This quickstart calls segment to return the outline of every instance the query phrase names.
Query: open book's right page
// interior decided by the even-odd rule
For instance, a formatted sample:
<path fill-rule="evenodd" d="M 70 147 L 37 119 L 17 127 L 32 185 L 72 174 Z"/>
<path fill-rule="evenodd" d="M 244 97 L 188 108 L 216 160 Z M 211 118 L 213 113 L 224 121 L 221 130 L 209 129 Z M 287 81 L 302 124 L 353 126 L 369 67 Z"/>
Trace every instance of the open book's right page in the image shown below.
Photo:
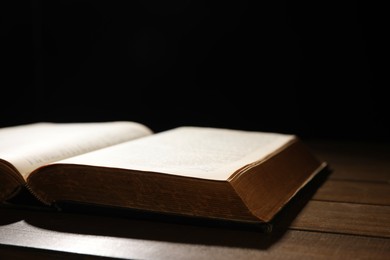
<path fill-rule="evenodd" d="M 276 152 L 297 137 L 292 135 L 235 130 L 200 127 L 180 127 L 143 138 L 124 143 L 61 161 L 58 163 L 67 163 L 129 169 L 156 172 L 212 180 L 228 180 L 235 171 L 244 166 L 259 162 Z"/>

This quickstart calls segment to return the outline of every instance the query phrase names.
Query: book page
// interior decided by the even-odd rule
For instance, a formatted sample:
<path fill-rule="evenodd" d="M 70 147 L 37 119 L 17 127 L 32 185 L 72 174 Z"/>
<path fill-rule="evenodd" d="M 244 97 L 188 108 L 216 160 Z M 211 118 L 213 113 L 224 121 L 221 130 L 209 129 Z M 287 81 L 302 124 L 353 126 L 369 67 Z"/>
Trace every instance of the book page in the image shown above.
<path fill-rule="evenodd" d="M 105 147 L 144 136 L 152 134 L 152 130 L 141 124 L 133 122 L 117 122 L 77 123 L 38 123 L 4 128 L 0 129 L 0 158 L 9 162 L 15 166 L 25 179 L 32 170 L 46 164 Z"/>
<path fill-rule="evenodd" d="M 182 127 L 153 135 L 148 137 L 125 143 L 116 145 L 102 150 L 71 158 L 61 162 L 68 163 L 102 166 L 107 167 L 131 169 L 164 173 L 204 179 L 219 180 L 226 180 L 238 169 L 252 163 L 263 159 L 271 153 L 275 151 L 295 138 L 293 135 L 289 135 L 270 133 L 264 133 L 234 130 L 194 127 Z"/>

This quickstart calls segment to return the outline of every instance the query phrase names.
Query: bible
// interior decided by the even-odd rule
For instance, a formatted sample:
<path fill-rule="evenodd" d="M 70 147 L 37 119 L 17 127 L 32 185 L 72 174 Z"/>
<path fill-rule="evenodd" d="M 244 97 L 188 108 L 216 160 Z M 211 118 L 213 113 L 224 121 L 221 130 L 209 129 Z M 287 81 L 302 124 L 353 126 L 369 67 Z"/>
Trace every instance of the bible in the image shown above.
<path fill-rule="evenodd" d="M 111 122 L 59 123 L 43 122 L 0 128 L 0 201 L 7 202 L 24 187 L 44 205 L 60 205 L 62 201 L 152 212 L 171 215 L 260 223 L 267 223 L 319 172 L 326 166 L 326 162 L 317 159 L 298 136 L 287 134 L 194 126 L 183 126 L 155 133 L 148 126 L 135 122 L 116 121 Z"/>

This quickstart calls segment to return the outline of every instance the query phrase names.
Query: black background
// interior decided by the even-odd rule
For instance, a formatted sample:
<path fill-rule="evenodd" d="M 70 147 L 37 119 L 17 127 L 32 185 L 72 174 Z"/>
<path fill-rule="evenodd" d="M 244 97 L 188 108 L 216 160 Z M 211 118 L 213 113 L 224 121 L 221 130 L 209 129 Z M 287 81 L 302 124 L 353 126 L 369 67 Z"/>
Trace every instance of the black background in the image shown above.
<path fill-rule="evenodd" d="M 389 108 L 387 96 L 388 81 L 387 34 L 385 7 L 372 3 L 351 1 L 319 2 L 271 1 L 267 4 L 257 3 L 262 1 L 90 1 L 1 1 L 1 85 L 0 124 L 4 126 L 40 121 L 69 122 L 123 120 L 133 120 L 146 124 L 156 132 L 183 125 L 198 125 L 253 130 L 293 133 L 309 138 L 320 138 L 389 141 L 390 130 L 387 125 Z"/>

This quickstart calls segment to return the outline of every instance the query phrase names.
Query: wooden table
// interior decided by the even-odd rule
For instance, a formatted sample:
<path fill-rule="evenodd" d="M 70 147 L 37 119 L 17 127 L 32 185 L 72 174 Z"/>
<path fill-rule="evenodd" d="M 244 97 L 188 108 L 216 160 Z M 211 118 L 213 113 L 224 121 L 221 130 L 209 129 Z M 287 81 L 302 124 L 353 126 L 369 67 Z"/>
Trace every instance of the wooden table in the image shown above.
<path fill-rule="evenodd" d="M 255 229 L 222 226 L 218 227 L 160 221 L 146 220 L 119 216 L 92 214 L 83 214 L 75 212 L 59 213 L 40 210 L 0 208 L 0 259 L 29 259 L 33 256 L 37 259 L 67 258 L 71 259 L 108 258 L 143 259 L 258 259 L 262 257 L 269 259 L 390 259 L 390 146 L 385 144 L 319 141 L 307 141 L 318 156 L 329 162 L 331 171 L 329 174 L 324 173 L 315 180 L 275 218 L 273 232 L 264 234 Z"/>

